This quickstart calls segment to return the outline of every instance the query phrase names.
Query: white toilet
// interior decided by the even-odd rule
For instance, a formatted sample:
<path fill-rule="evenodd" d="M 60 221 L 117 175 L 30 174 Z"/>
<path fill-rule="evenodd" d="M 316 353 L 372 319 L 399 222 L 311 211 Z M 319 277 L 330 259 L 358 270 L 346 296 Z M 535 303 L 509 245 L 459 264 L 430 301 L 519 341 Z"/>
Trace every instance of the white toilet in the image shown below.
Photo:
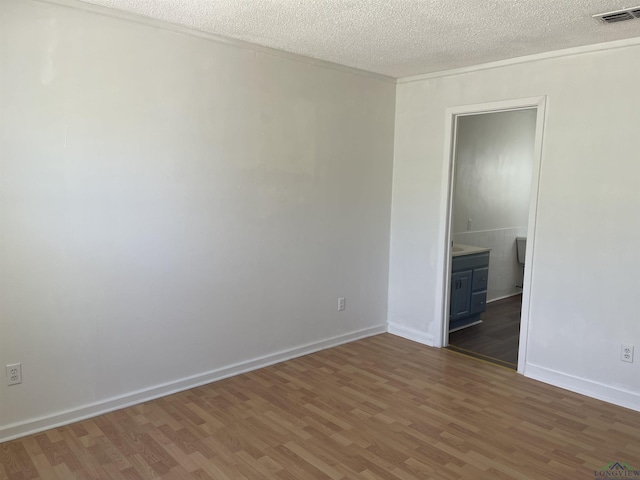
<path fill-rule="evenodd" d="M 522 265 L 522 278 L 524 278 L 524 269 L 525 265 L 526 247 L 527 237 L 516 237 L 516 242 L 517 258 L 518 264 Z M 517 285 L 516 283 L 516 287 L 523 288 L 523 285 Z"/>
<path fill-rule="evenodd" d="M 527 237 L 516 237 L 517 259 L 519 264 L 524 265 L 525 264 L 526 248 Z"/>

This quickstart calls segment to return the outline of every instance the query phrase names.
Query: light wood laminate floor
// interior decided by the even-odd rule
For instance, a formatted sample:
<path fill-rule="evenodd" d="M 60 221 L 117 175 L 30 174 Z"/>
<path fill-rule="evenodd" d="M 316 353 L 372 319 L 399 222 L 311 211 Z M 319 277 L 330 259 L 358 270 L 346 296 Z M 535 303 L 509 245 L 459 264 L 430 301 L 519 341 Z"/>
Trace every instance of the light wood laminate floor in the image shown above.
<path fill-rule="evenodd" d="M 568 479 L 593 480 L 595 471 L 616 460 L 640 468 L 640 414 L 527 379 L 505 368 L 450 351 L 430 348 L 389 334 L 383 334 L 63 427 L 0 445 L 0 479 L 9 479 L 261 479 L 292 480 L 311 479 Z"/>

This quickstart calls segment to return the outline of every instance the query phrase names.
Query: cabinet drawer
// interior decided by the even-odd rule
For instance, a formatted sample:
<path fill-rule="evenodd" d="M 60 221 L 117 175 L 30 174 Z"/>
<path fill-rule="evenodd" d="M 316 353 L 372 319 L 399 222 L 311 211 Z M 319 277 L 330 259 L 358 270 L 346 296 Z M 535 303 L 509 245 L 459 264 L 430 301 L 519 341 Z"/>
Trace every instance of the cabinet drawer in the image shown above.
<path fill-rule="evenodd" d="M 485 267 L 489 266 L 489 252 L 485 252 L 483 253 L 459 256 L 452 258 L 452 271 L 456 271 L 470 269 Z"/>
<path fill-rule="evenodd" d="M 474 314 L 484 312 L 486 309 L 486 296 L 487 292 L 485 291 L 480 292 L 472 293 L 471 298 L 471 304 L 470 308 L 471 314 Z"/>
<path fill-rule="evenodd" d="M 488 280 L 488 274 L 489 270 L 488 267 L 482 268 L 474 269 L 473 273 L 472 290 L 473 291 L 487 290 Z"/>

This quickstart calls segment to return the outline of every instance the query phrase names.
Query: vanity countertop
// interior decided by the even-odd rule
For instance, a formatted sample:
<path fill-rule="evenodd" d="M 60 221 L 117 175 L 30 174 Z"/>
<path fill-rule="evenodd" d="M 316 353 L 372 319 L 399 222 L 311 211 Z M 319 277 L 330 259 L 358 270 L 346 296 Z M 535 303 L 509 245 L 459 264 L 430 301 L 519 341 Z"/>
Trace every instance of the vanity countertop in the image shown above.
<path fill-rule="evenodd" d="M 491 250 L 490 248 L 473 246 L 458 244 L 454 243 L 451 251 L 452 257 L 455 257 L 480 253 L 488 252 Z"/>

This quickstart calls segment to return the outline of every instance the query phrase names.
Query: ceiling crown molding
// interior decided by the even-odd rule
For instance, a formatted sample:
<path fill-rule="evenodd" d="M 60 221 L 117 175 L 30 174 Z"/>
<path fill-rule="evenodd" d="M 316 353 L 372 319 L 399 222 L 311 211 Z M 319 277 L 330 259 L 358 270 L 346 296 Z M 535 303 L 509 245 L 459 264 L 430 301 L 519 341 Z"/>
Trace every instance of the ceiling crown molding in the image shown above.
<path fill-rule="evenodd" d="M 459 75 L 498 68 L 527 63 L 570 56 L 580 55 L 635 46 L 640 45 L 640 37 L 633 38 L 576 47 L 546 52 L 477 65 L 405 77 L 397 79 L 397 84 L 403 84 L 444 77 Z"/>
<path fill-rule="evenodd" d="M 396 84 L 396 78 L 331 62 L 288 52 L 206 32 L 192 28 L 128 12 L 113 9 L 77 0 L 31 0 L 37 3 L 48 4 L 79 10 L 99 15 L 140 24 L 172 32 L 196 37 L 265 55 L 269 55 L 295 62 L 307 64 L 382 81 L 387 83 Z"/>

